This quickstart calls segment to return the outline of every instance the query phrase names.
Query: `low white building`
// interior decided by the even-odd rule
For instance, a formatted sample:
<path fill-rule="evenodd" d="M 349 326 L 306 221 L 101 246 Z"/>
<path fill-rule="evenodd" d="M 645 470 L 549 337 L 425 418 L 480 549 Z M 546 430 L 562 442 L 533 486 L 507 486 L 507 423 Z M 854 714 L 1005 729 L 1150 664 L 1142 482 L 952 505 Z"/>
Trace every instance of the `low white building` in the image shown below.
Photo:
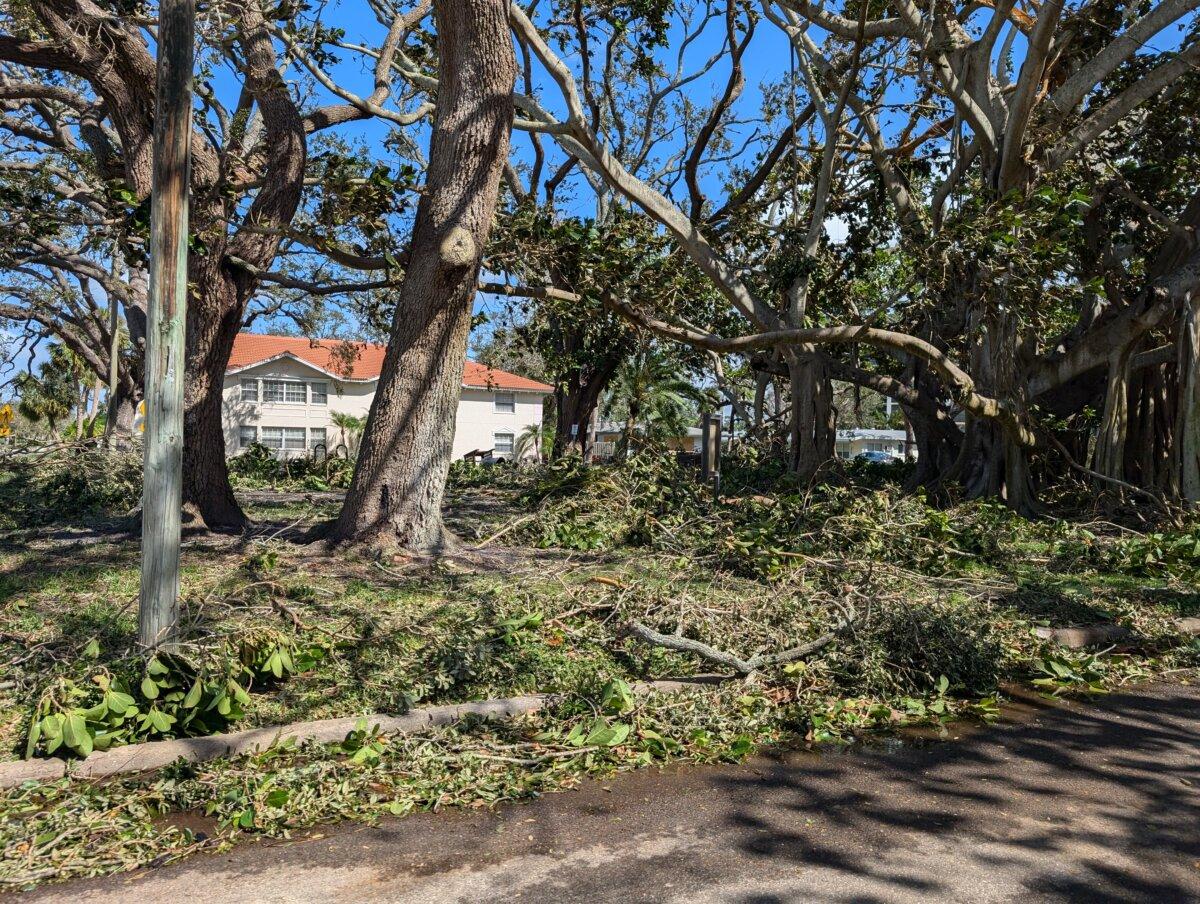
<path fill-rule="evenodd" d="M 386 347 L 367 343 L 260 335 L 243 333 L 237 336 L 224 382 L 223 421 L 227 453 L 233 456 L 256 441 L 284 456 L 305 455 L 321 446 L 331 452 L 344 442 L 342 432 L 332 421 L 337 411 L 365 419 L 372 403 Z M 518 438 L 529 426 L 541 424 L 544 397 L 552 391 L 552 386 L 468 361 L 465 365 L 452 454 L 456 459 L 478 450 L 511 459 Z"/>
<path fill-rule="evenodd" d="M 905 430 L 881 429 L 839 429 L 836 434 L 835 453 L 839 458 L 850 459 L 866 452 L 880 452 L 899 458 L 916 456 L 916 445 L 908 443 Z"/>

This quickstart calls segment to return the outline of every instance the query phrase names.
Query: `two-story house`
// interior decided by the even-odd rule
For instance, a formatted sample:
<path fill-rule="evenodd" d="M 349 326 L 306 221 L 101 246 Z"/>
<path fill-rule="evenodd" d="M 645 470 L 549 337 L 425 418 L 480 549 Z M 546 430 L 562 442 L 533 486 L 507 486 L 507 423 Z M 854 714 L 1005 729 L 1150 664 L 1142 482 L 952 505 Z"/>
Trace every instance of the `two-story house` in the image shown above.
<path fill-rule="evenodd" d="M 223 419 L 227 453 L 233 456 L 256 441 L 287 457 L 307 454 L 321 446 L 332 453 L 342 441 L 341 430 L 334 424 L 333 415 L 340 412 L 365 419 L 372 403 L 386 348 L 375 344 L 261 335 L 242 333 L 237 336 L 224 382 Z M 457 459 L 471 452 L 491 450 L 499 457 L 512 458 L 518 437 L 531 425 L 541 425 L 544 399 L 553 387 L 536 381 L 466 361 L 455 427 L 453 455 Z"/>

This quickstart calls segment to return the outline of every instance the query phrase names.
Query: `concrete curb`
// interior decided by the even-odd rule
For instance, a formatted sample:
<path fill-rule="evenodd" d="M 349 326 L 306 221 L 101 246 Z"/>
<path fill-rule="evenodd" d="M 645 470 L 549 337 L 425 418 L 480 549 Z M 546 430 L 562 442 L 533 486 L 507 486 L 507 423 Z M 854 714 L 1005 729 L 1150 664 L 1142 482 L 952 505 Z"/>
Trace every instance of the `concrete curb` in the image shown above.
<path fill-rule="evenodd" d="M 427 728 L 447 725 L 471 715 L 487 719 L 503 719 L 538 711 L 552 699 L 552 695 L 534 695 L 418 709 L 397 717 L 377 714 L 266 727 L 210 736 L 139 743 L 93 754 L 83 760 L 36 759 L 0 764 L 0 788 L 14 787 L 28 781 L 49 781 L 67 776 L 92 779 L 161 768 L 179 760 L 202 762 L 223 757 L 259 752 L 285 741 L 340 742 L 365 718 L 368 728 L 378 728 L 381 733 L 411 733 Z M 1131 636 L 1128 630 L 1114 623 L 1072 628 L 1036 628 L 1037 635 L 1071 649 L 1120 643 Z M 703 675 L 684 680 L 666 680 L 636 684 L 634 690 L 639 693 L 675 693 L 690 688 L 709 687 L 735 676 Z M 1200 617 L 1180 618 L 1177 623 L 1180 632 L 1200 636 Z"/>
<path fill-rule="evenodd" d="M 94 779 L 161 768 L 177 761 L 202 762 L 223 757 L 257 753 L 286 741 L 340 742 L 364 720 L 369 729 L 378 729 L 380 733 L 413 733 L 427 728 L 449 725 L 471 715 L 486 719 L 504 719 L 535 712 L 543 708 L 553 699 L 553 695 L 541 694 L 419 709 L 397 716 L 375 714 L 272 726 L 208 736 L 138 743 L 95 753 L 82 760 L 36 759 L 0 764 L 0 788 L 14 787 L 28 781 L 48 781 L 64 777 Z M 633 689 L 639 693 L 675 693 L 690 688 L 713 686 L 713 676 L 699 676 L 691 680 L 668 680 L 637 684 Z"/>

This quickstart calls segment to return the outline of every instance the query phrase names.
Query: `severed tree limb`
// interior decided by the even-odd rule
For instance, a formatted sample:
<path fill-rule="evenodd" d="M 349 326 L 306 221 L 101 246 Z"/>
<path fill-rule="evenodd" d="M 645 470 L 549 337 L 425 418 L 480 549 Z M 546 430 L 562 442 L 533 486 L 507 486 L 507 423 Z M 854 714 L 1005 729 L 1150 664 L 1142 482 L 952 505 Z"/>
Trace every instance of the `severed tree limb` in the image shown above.
<path fill-rule="evenodd" d="M 832 643 L 854 623 L 857 614 L 851 608 L 847 613 L 830 631 L 807 643 L 774 654 L 761 654 L 745 659 L 695 640 L 678 635 L 664 635 L 638 622 L 629 623 L 626 628 L 627 633 L 648 644 L 680 652 L 690 653 L 718 664 L 744 676 L 766 668 L 801 659 L 821 650 Z"/>

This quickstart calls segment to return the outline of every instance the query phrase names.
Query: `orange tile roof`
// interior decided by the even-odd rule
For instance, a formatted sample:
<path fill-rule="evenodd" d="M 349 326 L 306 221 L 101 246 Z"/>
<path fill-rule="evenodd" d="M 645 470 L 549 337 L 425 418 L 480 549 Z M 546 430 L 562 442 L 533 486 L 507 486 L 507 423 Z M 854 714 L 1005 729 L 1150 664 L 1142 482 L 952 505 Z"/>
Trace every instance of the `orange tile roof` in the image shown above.
<path fill-rule="evenodd" d="M 306 338 L 239 333 L 235 340 L 228 367 L 229 372 L 239 370 L 285 355 L 291 355 L 324 371 L 346 379 L 364 381 L 377 379 L 380 375 L 386 347 L 372 343 L 325 339 L 313 340 Z M 549 385 L 468 360 L 464 366 L 463 385 L 480 388 L 522 390 L 548 393 L 554 390 Z"/>

